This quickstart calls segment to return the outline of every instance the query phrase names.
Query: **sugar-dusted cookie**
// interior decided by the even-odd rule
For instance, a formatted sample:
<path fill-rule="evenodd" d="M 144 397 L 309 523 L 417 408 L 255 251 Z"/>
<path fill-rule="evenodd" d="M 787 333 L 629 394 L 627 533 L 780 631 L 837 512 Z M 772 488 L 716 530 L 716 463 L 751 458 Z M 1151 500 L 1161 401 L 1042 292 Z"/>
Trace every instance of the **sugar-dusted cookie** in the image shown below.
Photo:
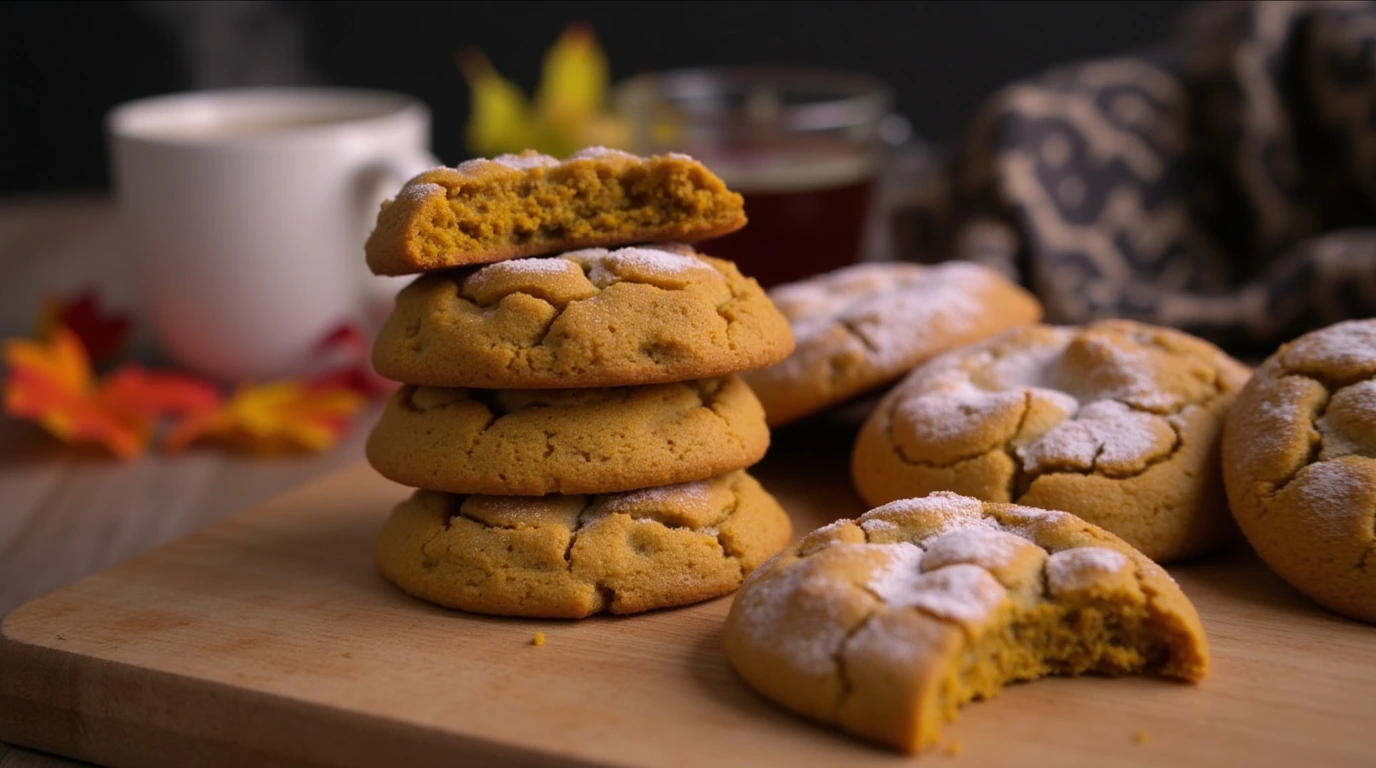
<path fill-rule="evenodd" d="M 729 262 L 695 254 L 685 245 L 661 244 L 616 250 L 590 249 L 547 258 L 506 261 L 473 270 L 423 276 L 401 291 L 394 310 L 376 340 L 372 359 L 378 372 L 391 379 L 416 384 L 494 388 L 537 388 L 634 385 L 710 377 L 764 366 L 783 360 L 794 348 L 788 323 L 753 279 L 746 278 Z"/>
<path fill-rule="evenodd" d="M 522 495 L 604 493 L 697 480 L 754 464 L 764 456 L 770 439 L 758 401 L 738 376 L 639 387 L 553 390 L 474 390 L 405 386 L 393 393 L 367 442 L 367 458 L 382 476 L 413 487 L 467 494 Z"/>
<path fill-rule="evenodd" d="M 602 611 L 626 614 L 702 601 L 734 591 L 746 575 L 788 543 L 791 522 L 775 500 L 742 470 L 702 481 L 598 496 L 552 496 L 536 497 L 464 496 L 421 490 L 397 506 L 376 540 L 375 559 L 384 576 L 413 596 L 454 608 L 487 614 L 577 619 Z"/>
<path fill-rule="evenodd" d="M 797 342 L 795 353 L 782 363 L 746 375 L 746 380 L 761 398 L 771 427 L 783 425 L 895 380 L 921 362 L 941 352 L 1041 318 L 1041 307 L 1032 295 L 986 267 L 966 262 L 952 262 L 936 266 L 896 263 L 871 263 L 856 265 L 772 289 L 769 295 L 791 323 Z"/>
<path fill-rule="evenodd" d="M 668 240 L 692 242 L 733 232 L 746 224 L 742 198 L 704 166 L 686 155 L 671 154 L 642 158 L 619 151 L 592 146 L 563 161 L 533 152 L 468 161 L 455 168 L 435 168 L 408 181 L 394 199 L 384 203 L 365 248 L 368 266 L 378 275 L 401 275 L 577 249 Z"/>
<path fill-rule="evenodd" d="M 1150 673 L 1187 681 L 1202 680 L 1210 667 L 1207 640 L 1194 607 L 1164 570 L 1115 536 L 1067 513 L 979 501 L 946 492 L 924 498 L 901 500 L 816 530 L 751 574 L 734 599 L 723 635 L 726 653 L 740 676 L 764 696 L 795 712 L 881 744 L 909 753 L 937 743 L 939 727 L 967 702 L 994 695 L 1005 684 L 1053 675 Z"/>
<path fill-rule="evenodd" d="M 1356 619 L 1376 623 L 1376 319 L 1343 322 L 1311 333 L 1283 346 L 1258 368 L 1227 417 L 1223 441 L 1223 467 L 1229 501 L 1237 523 L 1262 559 L 1287 582 L 1328 608 Z"/>
<path fill-rule="evenodd" d="M 1177 331 L 1126 321 L 1104 321 L 1081 327 L 1032 326 L 1010 330 L 992 339 L 947 353 L 916 369 L 885 398 L 863 426 L 854 449 L 851 474 L 862 497 L 872 505 L 945 489 L 987 500 L 1066 510 L 1117 534 L 1151 558 L 1164 561 L 1199 553 L 1218 545 L 1235 530 L 1226 507 L 1219 462 L 1219 438 L 1225 413 L 1248 376 L 1248 370 L 1212 345 Z"/>

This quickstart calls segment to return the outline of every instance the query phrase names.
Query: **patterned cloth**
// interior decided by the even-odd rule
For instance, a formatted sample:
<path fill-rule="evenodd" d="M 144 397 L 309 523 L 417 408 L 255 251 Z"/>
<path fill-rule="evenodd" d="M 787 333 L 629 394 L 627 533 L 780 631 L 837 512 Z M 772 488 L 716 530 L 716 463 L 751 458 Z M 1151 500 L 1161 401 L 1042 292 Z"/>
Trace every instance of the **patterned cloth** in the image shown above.
<path fill-rule="evenodd" d="M 1188 330 L 1244 354 L 1265 352 L 1305 331 L 1346 318 L 1376 316 L 1376 3 L 1258 2 L 1199 5 L 1181 35 L 1164 46 L 1135 56 L 1073 64 L 1004 89 L 987 101 L 961 145 L 932 183 L 895 215 L 895 238 L 901 258 L 926 262 L 962 257 L 993 265 L 1036 291 L 1046 306 L 1048 322 L 1079 323 L 1102 317 L 1127 317 Z"/>

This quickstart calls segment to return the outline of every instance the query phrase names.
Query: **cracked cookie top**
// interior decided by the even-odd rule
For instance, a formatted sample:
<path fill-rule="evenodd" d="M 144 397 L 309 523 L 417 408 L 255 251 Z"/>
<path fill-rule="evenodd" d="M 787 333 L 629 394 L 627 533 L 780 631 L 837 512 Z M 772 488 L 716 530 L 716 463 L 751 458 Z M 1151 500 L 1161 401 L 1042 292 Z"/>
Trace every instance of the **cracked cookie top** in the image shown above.
<path fill-rule="evenodd" d="M 374 557 L 385 576 L 410 594 L 443 605 L 479 613 L 554 618 L 579 618 L 603 611 L 624 614 L 696 602 L 731 592 L 747 574 L 785 545 L 791 533 L 790 520 L 773 498 L 742 470 L 695 482 L 608 495 L 523 497 L 457 496 L 422 489 L 397 507 L 377 538 Z"/>
<path fill-rule="evenodd" d="M 1332 610 L 1369 622 L 1376 622 L 1376 319 L 1343 322 L 1304 336 L 1284 346 L 1267 359 L 1241 393 L 1227 420 L 1223 442 L 1225 479 L 1232 511 L 1242 531 L 1268 565 L 1290 584 Z"/>
<path fill-rule="evenodd" d="M 1126 321 L 1105 321 L 1082 327 L 1027 326 L 941 356 L 916 369 L 882 401 L 857 438 L 851 473 L 862 496 L 872 505 L 938 490 L 951 490 L 990 500 L 1064 509 L 1115 532 L 1153 558 L 1168 560 L 1199 552 L 1217 544 L 1230 530 L 1217 469 L 1217 437 L 1225 410 L 1248 375 L 1247 369 L 1208 343 L 1177 331 Z"/>
<path fill-rule="evenodd" d="M 1201 680 L 1209 666 L 1207 641 L 1195 609 L 1171 578 L 1155 563 L 1113 535 L 1068 513 L 993 503 L 941 492 L 923 498 L 899 500 L 812 532 L 757 570 L 735 596 L 724 634 L 726 653 L 741 676 L 761 693 L 795 712 L 902 751 L 914 751 L 938 742 L 938 728 L 965 702 L 994 695 L 1003 684 L 1051 675 L 1152 673 L 1189 681 Z"/>
<path fill-rule="evenodd" d="M 786 320 L 755 281 L 741 275 L 735 264 L 696 253 L 687 245 L 659 244 L 608 251 L 600 248 L 568 252 L 555 257 L 506 261 L 479 268 L 422 276 L 403 289 L 373 348 L 373 362 L 380 375 L 406 383 L 456 387 L 516 388 L 599 387 L 671 382 L 715 376 L 766 366 L 783 359 L 793 350 L 794 340 Z"/>
<path fill-rule="evenodd" d="M 776 287 L 768 294 L 792 325 L 798 345 L 792 356 L 780 364 L 748 374 L 747 381 L 762 399 L 771 426 L 782 425 L 844 401 L 902 376 L 917 364 L 942 351 L 992 335 L 1007 328 L 1040 320 L 1042 309 L 1034 297 L 992 270 L 974 263 L 952 262 L 936 266 L 896 263 L 870 263 L 851 266 L 799 282 Z"/>
<path fill-rule="evenodd" d="M 590 146 L 564 161 L 528 150 L 522 154 L 471 160 L 454 168 L 436 167 L 408 181 L 394 199 L 384 202 L 365 248 L 367 263 L 376 275 L 404 275 L 584 248 L 669 240 L 692 242 L 726 234 L 746 225 L 742 199 L 702 164 L 683 154 L 668 154 L 643 158 L 616 150 Z"/>
<path fill-rule="evenodd" d="M 382 476 L 405 485 L 455 493 L 529 495 L 556 493 L 603 493 L 696 480 L 752 465 L 765 455 L 770 437 L 757 399 L 737 375 L 720 378 L 636 387 L 541 390 L 488 390 L 403 386 L 390 397 L 367 442 L 368 461 Z"/>

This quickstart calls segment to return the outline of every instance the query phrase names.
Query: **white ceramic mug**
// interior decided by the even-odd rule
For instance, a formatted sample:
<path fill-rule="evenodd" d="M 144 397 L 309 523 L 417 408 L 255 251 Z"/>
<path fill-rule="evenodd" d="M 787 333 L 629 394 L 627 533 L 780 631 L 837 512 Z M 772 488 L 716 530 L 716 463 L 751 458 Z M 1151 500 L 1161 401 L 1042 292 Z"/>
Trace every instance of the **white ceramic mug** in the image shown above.
<path fill-rule="evenodd" d="M 170 356 L 181 365 L 227 380 L 263 379 L 309 371 L 321 340 L 342 322 L 360 319 L 367 299 L 397 290 L 398 279 L 367 278 L 362 247 L 382 199 L 397 190 L 406 178 L 439 163 L 429 153 L 430 114 L 421 102 L 396 93 L 316 88 L 274 88 L 196 92 L 151 98 L 118 106 L 108 117 L 116 194 L 130 243 L 129 252 L 155 334 Z"/>

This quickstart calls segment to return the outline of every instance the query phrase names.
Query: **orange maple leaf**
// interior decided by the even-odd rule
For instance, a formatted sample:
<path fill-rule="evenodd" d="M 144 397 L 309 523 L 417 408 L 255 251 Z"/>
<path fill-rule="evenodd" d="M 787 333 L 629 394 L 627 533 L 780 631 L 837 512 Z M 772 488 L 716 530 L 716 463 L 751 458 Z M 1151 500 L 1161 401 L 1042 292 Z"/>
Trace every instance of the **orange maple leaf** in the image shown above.
<path fill-rule="evenodd" d="M 94 380 L 87 352 L 77 334 L 63 326 L 55 326 L 47 343 L 21 339 L 5 341 L 4 356 L 8 369 L 4 394 L 4 411 L 12 417 L 36 422 L 50 433 L 66 442 L 95 442 L 104 445 L 121 459 L 132 459 L 144 452 L 157 419 L 166 414 L 186 414 L 214 408 L 221 399 L 217 390 L 206 383 L 175 374 L 151 373 L 132 365 L 121 368 L 101 383 Z"/>
<path fill-rule="evenodd" d="M 181 421 L 168 436 L 166 444 L 169 451 L 179 451 L 197 440 L 209 438 L 254 454 L 269 455 L 305 450 L 318 451 L 331 447 L 346 433 L 352 418 L 364 406 L 365 398 L 355 390 L 345 388 L 323 389 L 295 381 L 285 380 L 254 386 L 242 387 L 221 406 L 212 410 L 193 412 Z"/>

